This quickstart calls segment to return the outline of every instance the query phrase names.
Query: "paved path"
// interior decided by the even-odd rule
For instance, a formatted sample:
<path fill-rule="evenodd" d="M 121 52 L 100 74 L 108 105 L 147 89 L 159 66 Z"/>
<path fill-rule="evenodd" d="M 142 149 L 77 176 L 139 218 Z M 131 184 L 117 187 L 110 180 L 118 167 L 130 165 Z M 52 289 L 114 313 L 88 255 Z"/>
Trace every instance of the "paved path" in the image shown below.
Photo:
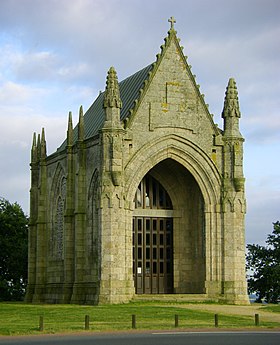
<path fill-rule="evenodd" d="M 210 312 L 227 315 L 239 315 L 250 316 L 254 317 L 255 313 L 260 315 L 260 319 L 264 321 L 277 322 L 280 324 L 280 313 L 278 313 L 267 311 L 260 305 L 239 306 L 235 305 L 203 304 L 186 304 L 181 307 L 185 308 L 195 310 L 209 311 Z M 177 308 L 181 306 L 176 305 Z"/>

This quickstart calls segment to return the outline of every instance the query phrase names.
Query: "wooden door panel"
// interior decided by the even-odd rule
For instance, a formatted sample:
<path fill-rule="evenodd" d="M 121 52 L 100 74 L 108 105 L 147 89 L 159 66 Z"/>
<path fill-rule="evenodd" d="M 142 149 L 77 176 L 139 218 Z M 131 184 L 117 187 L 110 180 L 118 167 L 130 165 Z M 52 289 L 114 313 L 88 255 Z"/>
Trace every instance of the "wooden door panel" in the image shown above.
<path fill-rule="evenodd" d="M 134 277 L 136 292 L 138 294 L 144 293 L 148 294 L 169 293 L 173 293 L 173 235 L 172 218 L 158 218 L 136 217 L 133 222 L 134 227 L 133 230 L 133 257 Z M 149 224 L 148 228 L 145 224 Z M 153 226 L 149 227 L 151 223 Z"/>

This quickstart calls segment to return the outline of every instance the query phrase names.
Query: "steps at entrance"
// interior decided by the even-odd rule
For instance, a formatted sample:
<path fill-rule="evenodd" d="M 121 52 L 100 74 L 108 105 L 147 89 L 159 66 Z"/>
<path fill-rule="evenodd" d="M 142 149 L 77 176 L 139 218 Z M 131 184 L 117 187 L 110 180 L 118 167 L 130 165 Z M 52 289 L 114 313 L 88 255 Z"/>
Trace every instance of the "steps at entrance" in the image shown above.
<path fill-rule="evenodd" d="M 218 302 L 218 298 L 210 298 L 205 294 L 136 294 L 133 298 L 134 301 L 156 301 L 175 302 Z"/>

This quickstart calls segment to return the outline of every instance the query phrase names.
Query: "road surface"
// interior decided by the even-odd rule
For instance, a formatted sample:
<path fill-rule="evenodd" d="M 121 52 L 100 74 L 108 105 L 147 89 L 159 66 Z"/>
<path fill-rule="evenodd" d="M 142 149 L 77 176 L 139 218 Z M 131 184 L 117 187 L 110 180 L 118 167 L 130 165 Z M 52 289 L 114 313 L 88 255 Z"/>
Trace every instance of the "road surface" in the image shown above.
<path fill-rule="evenodd" d="M 0 337 L 0 345 L 85 345 L 168 345 L 240 345 L 280 345 L 280 332 L 201 332 L 155 332 L 153 333 L 106 334 L 98 335 L 94 334 L 70 335 L 46 335 L 38 336 L 16 337 Z"/>

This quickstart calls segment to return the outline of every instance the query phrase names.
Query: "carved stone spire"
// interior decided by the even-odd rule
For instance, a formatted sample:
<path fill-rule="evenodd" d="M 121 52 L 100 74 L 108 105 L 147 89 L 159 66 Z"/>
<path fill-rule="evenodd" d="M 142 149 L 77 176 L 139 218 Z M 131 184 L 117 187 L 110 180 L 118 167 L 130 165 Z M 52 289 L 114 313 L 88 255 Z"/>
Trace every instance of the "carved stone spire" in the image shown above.
<path fill-rule="evenodd" d="M 34 131 L 33 138 L 33 139 L 31 151 L 31 163 L 36 163 L 37 161 L 37 151 L 36 138 L 36 134 Z"/>
<path fill-rule="evenodd" d="M 239 108 L 238 93 L 236 85 L 234 78 L 230 78 L 228 84 L 226 91 L 224 105 L 222 116 L 223 118 L 230 117 L 236 117 L 240 118 L 241 116 L 240 110 Z"/>
<path fill-rule="evenodd" d="M 47 155 L 46 149 L 46 145 L 45 134 L 44 128 L 42 128 L 41 144 L 41 159 L 45 159 Z"/>
<path fill-rule="evenodd" d="M 73 144 L 73 128 L 72 117 L 72 113 L 70 110 L 69 115 L 68 122 L 67 139 L 67 144 L 68 146 L 72 146 Z"/>
<path fill-rule="evenodd" d="M 225 95 L 224 107 L 222 113 L 222 117 L 224 120 L 224 136 L 231 137 L 235 137 L 239 138 L 242 137 L 239 130 L 239 120 L 241 116 L 240 110 L 239 108 L 238 93 L 235 80 L 232 78 L 230 78 L 228 84 Z"/>
<path fill-rule="evenodd" d="M 83 108 L 84 107 L 80 106 L 79 115 L 78 132 L 78 141 L 83 141 L 84 139 L 84 123 Z"/>
<path fill-rule="evenodd" d="M 106 88 L 104 97 L 104 101 L 103 105 L 105 109 L 110 107 L 111 108 L 117 108 L 121 109 L 122 105 L 121 99 L 120 96 L 119 86 L 116 72 L 114 68 L 115 67 L 111 67 L 108 72 L 106 83 Z"/>
<path fill-rule="evenodd" d="M 37 156 L 38 160 L 40 160 L 41 154 L 41 138 L 40 133 L 38 133 L 37 140 Z"/>

